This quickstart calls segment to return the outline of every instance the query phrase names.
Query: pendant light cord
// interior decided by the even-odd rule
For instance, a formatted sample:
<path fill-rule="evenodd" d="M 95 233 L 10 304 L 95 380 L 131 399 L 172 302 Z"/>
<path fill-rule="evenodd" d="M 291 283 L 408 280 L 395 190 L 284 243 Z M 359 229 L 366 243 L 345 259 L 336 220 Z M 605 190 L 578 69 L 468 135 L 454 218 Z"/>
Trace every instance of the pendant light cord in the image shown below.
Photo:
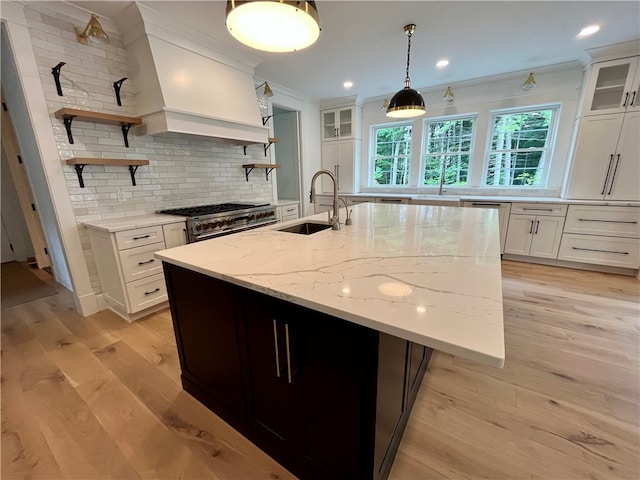
<path fill-rule="evenodd" d="M 411 41 L 412 33 L 413 32 L 409 31 L 407 32 L 408 40 L 407 58 L 406 75 L 405 82 L 410 80 L 409 75 L 410 57 Z"/>

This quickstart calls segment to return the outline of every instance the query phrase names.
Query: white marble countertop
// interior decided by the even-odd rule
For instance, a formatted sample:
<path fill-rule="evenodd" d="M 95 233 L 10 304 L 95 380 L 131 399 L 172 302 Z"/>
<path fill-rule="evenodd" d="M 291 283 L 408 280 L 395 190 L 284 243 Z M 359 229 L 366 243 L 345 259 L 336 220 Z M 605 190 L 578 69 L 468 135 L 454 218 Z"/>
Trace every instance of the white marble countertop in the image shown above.
<path fill-rule="evenodd" d="M 88 221 L 83 223 L 87 228 L 91 228 L 108 232 L 115 232 L 157 225 L 161 225 L 186 221 L 186 218 L 178 215 L 156 214 L 143 215 L 103 220 Z"/>
<path fill-rule="evenodd" d="M 156 256 L 165 261 L 306 307 L 449 353 L 496 367 L 502 367 L 505 357 L 498 216 L 497 210 L 415 205 L 394 205 L 365 203 L 353 207 L 353 225 L 342 227 L 340 231 L 325 230 L 306 236 L 276 230 L 304 221 L 300 219 L 157 252 Z M 326 213 L 304 218 L 326 224 Z"/>

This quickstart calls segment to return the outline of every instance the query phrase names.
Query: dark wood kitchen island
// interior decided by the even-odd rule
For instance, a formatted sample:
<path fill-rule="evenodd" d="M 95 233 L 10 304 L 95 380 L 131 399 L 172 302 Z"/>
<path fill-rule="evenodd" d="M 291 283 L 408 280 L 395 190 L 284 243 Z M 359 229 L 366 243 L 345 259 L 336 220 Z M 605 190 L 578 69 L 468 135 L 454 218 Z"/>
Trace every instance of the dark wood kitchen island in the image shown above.
<path fill-rule="evenodd" d="M 433 349 L 440 350 L 501 368 L 504 356 L 498 222 L 495 210 L 424 206 L 364 204 L 354 208 L 354 224 L 305 236 L 277 230 L 304 221 L 323 222 L 323 214 L 156 253 L 163 261 L 185 389 L 297 476 L 303 479 L 386 479 Z"/>

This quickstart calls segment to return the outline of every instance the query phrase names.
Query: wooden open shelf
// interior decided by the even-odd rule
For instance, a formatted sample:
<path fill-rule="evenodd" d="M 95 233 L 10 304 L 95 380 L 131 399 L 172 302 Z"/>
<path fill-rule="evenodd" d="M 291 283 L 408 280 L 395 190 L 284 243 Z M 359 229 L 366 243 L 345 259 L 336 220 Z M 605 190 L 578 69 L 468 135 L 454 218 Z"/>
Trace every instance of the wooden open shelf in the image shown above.
<path fill-rule="evenodd" d="M 280 142 L 279 141 L 279 139 L 274 137 L 268 137 L 268 143 L 263 143 L 264 149 L 264 155 L 267 156 L 267 152 L 269 148 L 272 144 Z M 243 150 L 245 155 L 246 155 L 246 150 L 248 145 L 257 144 L 261 142 L 238 142 L 239 144 L 243 146 Z"/>
<path fill-rule="evenodd" d="M 268 181 L 268 175 L 275 169 L 281 166 L 278 164 L 267 164 L 253 163 L 251 164 L 243 164 L 242 166 L 245 170 L 246 181 L 248 181 L 249 177 L 249 173 L 256 168 L 262 169 L 263 167 L 265 170 L 265 176 Z"/>
<path fill-rule="evenodd" d="M 85 188 L 83 177 L 83 170 L 86 165 L 126 166 L 128 166 L 133 186 L 136 186 L 135 174 L 139 166 L 144 165 L 149 165 L 149 160 L 117 159 L 95 158 L 72 158 L 67 160 L 64 162 L 68 165 L 74 166 L 76 172 L 78 176 L 79 183 L 81 188 Z"/>
<path fill-rule="evenodd" d="M 74 142 L 71 129 L 72 121 L 76 119 L 83 121 L 104 124 L 120 125 L 123 133 L 124 143 L 128 148 L 128 133 L 131 126 L 136 125 L 141 125 L 143 122 L 141 118 L 89 111 L 70 108 L 62 108 L 54 113 L 55 117 L 63 120 L 69 141 L 72 145 Z"/>

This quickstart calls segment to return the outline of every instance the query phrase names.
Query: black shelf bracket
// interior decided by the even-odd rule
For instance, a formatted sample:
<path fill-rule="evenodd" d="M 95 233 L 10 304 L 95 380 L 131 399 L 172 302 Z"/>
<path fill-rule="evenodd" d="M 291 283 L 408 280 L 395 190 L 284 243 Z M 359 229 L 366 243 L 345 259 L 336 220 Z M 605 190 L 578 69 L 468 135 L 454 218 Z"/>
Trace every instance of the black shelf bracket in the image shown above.
<path fill-rule="evenodd" d="M 118 106 L 122 106 L 120 93 L 123 82 L 129 77 L 124 77 L 114 82 L 113 85 L 115 92 L 117 103 Z"/>
<path fill-rule="evenodd" d="M 87 165 L 81 164 L 77 164 L 73 166 L 77 174 L 79 182 L 79 186 L 82 188 L 86 188 L 83 179 L 83 173 L 84 167 Z"/>
<path fill-rule="evenodd" d="M 271 118 L 275 115 L 268 115 L 270 116 L 262 117 L 262 121 L 264 127 L 265 126 L 270 118 Z"/>
<path fill-rule="evenodd" d="M 57 65 L 52 68 L 52 73 L 54 77 L 54 78 L 58 96 L 63 96 L 62 88 L 61 86 L 60 79 L 61 67 L 65 65 L 67 63 L 63 62 L 59 62 Z"/>
<path fill-rule="evenodd" d="M 129 123 L 122 123 L 121 126 L 122 126 L 122 130 L 124 142 L 125 147 L 129 147 L 128 137 L 128 133 L 130 129 L 133 124 Z"/>
<path fill-rule="evenodd" d="M 63 119 L 68 138 L 70 144 L 74 144 L 74 141 L 71 128 L 73 120 L 76 117 L 73 115 L 65 115 Z"/>
<path fill-rule="evenodd" d="M 245 173 L 246 181 L 249 181 L 249 175 L 255 167 L 245 167 Z M 267 168 L 269 167 L 265 168 L 265 178 L 268 182 L 269 176 L 269 174 L 273 171 L 275 167 Z"/>
<path fill-rule="evenodd" d="M 136 186 L 135 175 L 139 166 L 137 165 L 129 165 L 128 167 L 130 174 L 133 187 L 134 186 Z"/>
<path fill-rule="evenodd" d="M 243 145 L 243 150 L 245 157 L 247 154 L 247 145 Z"/>
<path fill-rule="evenodd" d="M 266 158 L 268 150 L 273 143 L 274 142 L 269 141 L 268 143 L 263 144 L 264 146 L 264 155 Z"/>

